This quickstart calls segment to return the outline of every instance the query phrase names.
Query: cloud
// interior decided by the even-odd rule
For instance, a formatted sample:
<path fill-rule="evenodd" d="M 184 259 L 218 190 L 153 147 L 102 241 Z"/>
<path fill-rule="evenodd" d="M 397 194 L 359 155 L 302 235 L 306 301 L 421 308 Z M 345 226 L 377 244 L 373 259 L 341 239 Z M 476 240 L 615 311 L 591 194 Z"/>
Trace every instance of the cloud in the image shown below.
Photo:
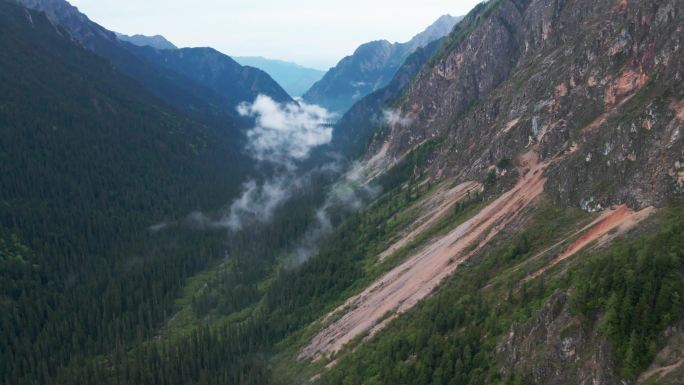
<path fill-rule="evenodd" d="M 285 165 L 292 167 L 294 162 L 308 158 L 312 149 L 331 142 L 333 129 L 330 123 L 333 115 L 324 108 L 302 102 L 297 103 L 279 104 L 267 96 L 259 95 L 253 103 L 244 103 L 238 106 L 238 111 L 241 116 L 255 118 L 255 126 L 247 132 L 248 150 L 253 158 L 262 161 Z"/>
<path fill-rule="evenodd" d="M 148 227 L 148 231 L 149 231 L 152 233 L 157 233 L 166 229 L 172 224 L 168 222 L 162 222 Z"/>
<path fill-rule="evenodd" d="M 199 211 L 194 211 L 187 216 L 184 221 L 185 225 L 191 228 L 200 230 L 216 228 L 219 227 L 217 222 L 205 214 Z"/>
<path fill-rule="evenodd" d="M 247 223 L 269 223 L 278 208 L 311 180 L 313 174 L 339 173 L 343 170 L 338 160 L 326 163 L 304 173 L 298 169 L 298 163 L 309 158 L 312 150 L 331 141 L 333 128 L 329 122 L 333 115 L 321 107 L 301 102 L 297 103 L 279 104 L 267 96 L 259 95 L 253 103 L 243 103 L 238 106 L 238 111 L 241 116 L 254 118 L 254 127 L 247 131 L 247 144 L 246 149 L 251 157 L 259 163 L 267 163 L 283 167 L 278 169 L 277 175 L 267 176 L 259 181 L 253 177 L 243 184 L 239 197 L 232 201 L 223 213 L 212 217 L 199 211 L 189 214 L 182 222 L 185 226 L 199 230 L 216 229 L 241 230 Z M 160 223 L 149 228 L 150 233 L 165 230 L 172 223 Z"/>
<path fill-rule="evenodd" d="M 303 175 L 298 169 L 297 162 L 308 159 L 313 149 L 328 143 L 332 140 L 331 114 L 324 108 L 302 102 L 281 104 L 264 95 L 260 95 L 251 103 L 241 103 L 237 109 L 241 116 L 254 118 L 254 126 L 247 133 L 247 149 L 251 157 L 257 161 L 283 166 L 276 175 L 272 176 L 261 182 L 252 179 L 243 184 L 240 196 L 231 203 L 225 214 L 218 221 L 212 222 L 211 227 L 227 228 L 232 231 L 240 231 L 246 223 L 268 223 L 278 208 L 295 194 L 297 190 L 307 183 L 311 173 Z M 312 172 L 325 172 L 339 166 L 333 165 L 325 165 L 319 169 Z"/>
<path fill-rule="evenodd" d="M 303 173 L 296 170 L 286 169 L 276 176 L 270 178 L 261 183 L 251 180 L 243 184 L 242 192 L 239 198 L 233 201 L 225 214 L 221 219 L 213 223 L 211 227 L 226 228 L 233 231 L 240 231 L 246 223 L 267 223 L 271 221 L 276 210 L 288 200 L 312 183 L 312 179 L 320 175 L 338 175 L 343 172 L 344 167 L 339 160 L 333 160 Z M 316 219 L 317 227 L 331 228 L 330 222 L 325 212 L 330 206 L 330 196 L 334 196 L 338 205 L 359 208 L 363 206 L 356 202 L 357 198 L 353 190 L 343 187 L 345 184 L 337 183 L 322 208 L 318 210 Z"/>
<path fill-rule="evenodd" d="M 402 115 L 401 111 L 395 110 L 383 110 L 383 116 L 384 122 L 391 126 L 396 126 L 398 125 L 402 127 L 406 127 L 412 124 L 413 118 L 409 115 Z"/>
<path fill-rule="evenodd" d="M 277 175 L 268 178 L 260 183 L 250 180 L 244 184 L 241 195 L 232 202 L 225 216 L 214 225 L 236 231 L 241 230 L 246 223 L 268 223 L 278 208 L 295 194 L 296 190 L 309 182 L 311 174 L 301 175 L 296 163 L 308 159 L 313 149 L 331 142 L 333 128 L 329 123 L 333 115 L 321 107 L 302 102 L 282 104 L 275 102 L 269 96 L 259 95 L 253 103 L 243 103 L 237 107 L 241 116 L 254 118 L 255 125 L 247 133 L 247 150 L 252 158 L 258 161 L 283 166 Z M 330 164 L 312 172 L 324 172 L 335 169 L 338 165 Z"/>
<path fill-rule="evenodd" d="M 295 258 L 294 262 L 298 265 L 303 263 L 316 253 L 319 244 L 322 239 L 332 233 L 334 228 L 331 217 L 331 212 L 355 212 L 360 210 L 365 207 L 368 203 L 380 195 L 382 189 L 371 182 L 364 183 L 362 179 L 363 171 L 362 173 L 363 166 L 357 162 L 350 167 L 344 175 L 330 190 L 323 205 L 317 210 L 315 221 L 309 228 L 296 248 L 294 254 Z"/>
<path fill-rule="evenodd" d="M 227 214 L 219 223 L 220 226 L 235 231 L 241 230 L 245 221 L 266 223 L 270 221 L 276 209 L 285 201 L 290 198 L 294 191 L 294 186 L 299 185 L 298 180 L 292 185 L 290 178 L 278 177 L 264 182 L 260 186 L 253 180 L 246 182 L 243 186 L 243 191 L 240 197 L 233 202 L 230 207 Z"/>

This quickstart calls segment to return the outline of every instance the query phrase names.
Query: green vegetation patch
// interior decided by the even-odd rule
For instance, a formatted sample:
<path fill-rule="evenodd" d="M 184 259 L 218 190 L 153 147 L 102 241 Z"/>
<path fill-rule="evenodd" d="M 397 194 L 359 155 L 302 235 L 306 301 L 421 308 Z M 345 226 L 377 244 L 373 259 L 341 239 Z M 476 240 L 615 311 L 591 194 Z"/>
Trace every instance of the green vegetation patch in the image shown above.
<path fill-rule="evenodd" d="M 526 230 L 495 246 L 491 247 L 461 267 L 434 295 L 420 304 L 412 311 L 394 321 L 380 334 L 353 353 L 341 358 L 333 369 L 323 374 L 321 384 L 382 384 L 391 383 L 414 384 L 459 384 L 463 383 L 490 384 L 501 380 L 496 375 L 496 343 L 499 336 L 508 331 L 512 322 L 522 322 L 531 316 L 557 287 L 557 283 L 545 283 L 541 279 L 528 286 L 518 287 L 519 280 L 513 277 L 489 288 L 491 282 L 563 235 L 565 228 L 552 225 L 557 221 L 575 222 L 579 215 L 576 210 L 562 210 L 547 204 L 536 212 Z"/>
<path fill-rule="evenodd" d="M 319 382 L 325 384 L 504 384 L 525 383 L 525 373 L 502 378 L 497 365 L 496 346 L 514 323 L 528 322 L 553 292 L 560 290 L 572 293 L 572 309 L 588 323 L 601 321 L 601 330 L 608 335 L 616 346 L 616 353 L 621 372 L 625 378 L 633 378 L 648 365 L 662 344 L 661 337 L 664 328 L 682 318 L 682 297 L 684 293 L 684 209 L 674 209 L 663 216 L 667 225 L 655 235 L 648 235 L 591 255 L 585 263 L 576 264 L 563 276 L 546 281 L 542 278 L 521 284 L 520 276 L 512 273 L 517 265 L 565 236 L 568 223 L 584 220 L 576 210 L 557 209 L 547 205 L 537 212 L 525 230 L 466 264 L 432 297 L 424 301 L 412 311 L 392 322 L 387 328 L 354 352 L 340 358 L 336 366 L 325 372 Z M 556 227 L 557 220 L 565 225 Z"/>
<path fill-rule="evenodd" d="M 614 342 L 616 355 L 622 375 L 629 379 L 634 378 L 650 364 L 663 342 L 662 332 L 669 326 L 680 320 L 684 314 L 683 300 L 684 296 L 684 219 L 684 208 L 669 210 L 665 215 L 665 225 L 656 234 L 642 237 L 613 247 L 609 250 L 591 256 L 573 274 L 573 306 L 576 311 L 592 320 L 600 322 L 600 330 Z"/>

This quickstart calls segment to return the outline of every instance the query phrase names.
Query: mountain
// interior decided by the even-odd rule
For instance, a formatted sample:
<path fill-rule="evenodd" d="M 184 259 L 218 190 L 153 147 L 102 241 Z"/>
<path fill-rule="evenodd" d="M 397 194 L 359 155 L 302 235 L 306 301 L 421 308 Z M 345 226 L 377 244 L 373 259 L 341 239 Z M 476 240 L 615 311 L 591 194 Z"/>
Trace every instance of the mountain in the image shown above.
<path fill-rule="evenodd" d="M 109 354 L 119 344 L 129 344 L 156 329 L 163 322 L 184 279 L 213 263 L 217 246 L 224 245 L 224 238 L 200 237 L 184 231 L 171 236 L 151 237 L 150 226 L 202 209 L 218 209 L 239 192 L 241 182 L 253 166 L 241 150 L 241 137 L 228 125 L 209 126 L 173 109 L 139 83 L 116 70 L 110 62 L 77 45 L 63 29 L 54 26 L 44 15 L 4 0 L 0 2 L 0 68 L 0 289 L 0 371 L 3 384 L 66 383 L 55 379 L 59 370 L 91 354 Z"/>
<path fill-rule="evenodd" d="M 679 57 L 675 42 L 662 38 L 663 29 L 676 35 L 678 24 L 662 14 L 650 23 L 642 23 L 631 30 L 618 28 L 621 20 L 626 20 L 636 12 L 647 12 L 641 4 L 615 10 L 606 4 L 593 15 L 610 15 L 615 21 L 604 33 L 609 34 L 601 46 L 591 46 L 583 32 L 562 26 L 580 23 L 562 4 L 552 3 L 549 11 L 541 12 L 536 5 L 506 1 L 479 6 L 495 16 L 481 20 L 472 15 L 457 27 L 441 50 L 421 71 L 405 90 L 395 112 L 410 119 L 403 125 L 392 125 L 387 133 L 375 141 L 374 150 L 388 145 L 388 157 L 399 157 L 411 148 L 430 138 L 443 138 L 445 149 L 431 171 L 436 174 L 481 176 L 500 158 L 514 158 L 530 146 L 538 145 L 541 159 L 552 159 L 560 154 L 567 154 L 549 165 L 548 192 L 566 204 L 575 205 L 589 201 L 591 207 L 628 203 L 636 207 L 665 204 L 672 196 L 676 181 L 665 175 L 656 181 L 644 177 L 672 167 L 679 157 L 677 67 Z M 655 53 L 671 49 L 674 54 L 664 54 L 667 60 Z M 589 58 L 582 62 L 577 52 Z M 538 25 L 546 26 L 538 31 L 532 31 Z M 654 46 L 653 50 L 642 50 L 646 46 Z"/>
<path fill-rule="evenodd" d="M 292 96 L 298 97 L 304 94 L 312 85 L 318 81 L 325 75 L 324 71 L 304 67 L 294 63 L 258 57 L 235 57 L 234 59 L 242 65 L 258 68 L 266 72 L 275 80 Z"/>
<path fill-rule="evenodd" d="M 400 224 L 384 245 L 370 252 L 366 263 L 391 266 L 333 306 L 317 320 L 325 326 L 306 329 L 317 334 L 301 347 L 297 359 L 332 368 L 315 372 L 319 384 L 367 383 L 487 383 L 563 384 L 680 383 L 684 375 L 680 350 L 684 317 L 680 297 L 684 291 L 684 223 L 681 219 L 684 196 L 683 162 L 684 94 L 682 83 L 684 23 L 677 11 L 682 2 L 665 0 L 652 2 L 622 1 L 618 2 L 501 0 L 479 4 L 454 30 L 405 87 L 392 93 L 382 107 L 390 113 L 377 127 L 362 160 L 364 174 L 396 181 L 410 203 L 388 214 L 390 227 L 417 209 L 408 226 Z M 369 206 L 367 220 L 383 212 L 378 206 Z M 350 244 L 369 237 L 362 233 Z"/>
<path fill-rule="evenodd" d="M 423 67 L 441 47 L 446 38 L 442 38 L 433 41 L 426 46 L 415 50 L 406 60 L 398 70 L 390 83 L 383 88 L 368 95 L 352 106 L 336 123 L 330 147 L 344 155 L 353 158 L 363 154 L 375 134 L 381 132 L 386 126 L 387 115 L 392 113 L 393 103 L 397 101 L 406 87 Z"/>
<path fill-rule="evenodd" d="M 62 27 L 80 44 L 98 55 L 108 59 L 119 71 L 141 83 L 168 103 L 197 115 L 236 118 L 235 107 L 241 102 L 254 100 L 258 94 L 266 94 L 279 101 L 292 101 L 286 92 L 264 72 L 253 68 L 239 66 L 226 56 L 215 52 L 209 54 L 202 48 L 193 57 L 208 60 L 202 65 L 209 73 L 193 74 L 192 78 L 173 70 L 184 67 L 184 63 L 160 63 L 159 59 L 179 58 L 162 49 L 158 53 L 150 52 L 151 47 L 141 47 L 119 40 L 115 34 L 93 22 L 64 0 L 19 0 L 20 3 L 29 8 L 45 12 L 53 23 Z M 192 80 L 198 78 L 232 80 L 230 86 L 217 90 Z"/>
<path fill-rule="evenodd" d="M 358 100 L 334 127 L 332 144 L 317 149 L 334 161 L 309 158 L 310 168 L 289 164 L 264 170 L 245 156 L 250 135 L 285 152 L 282 139 L 320 143 L 316 107 L 291 105 L 281 112 L 268 102 L 260 107 L 278 112 L 244 136 L 233 119 L 205 119 L 195 110 L 176 108 L 37 13 L 0 0 L 0 249 L 0 381 L 1 385 L 160 384 L 222 385 L 463 384 L 481 385 L 650 384 L 678 385 L 684 382 L 684 25 L 682 1 L 492 0 L 476 6 L 449 34 L 409 54 L 384 86 Z M 131 58 L 209 91 L 229 63 L 212 50 L 186 53 L 127 45 Z M 240 230 L 229 231 L 214 220 L 238 209 L 265 218 Z M 283 202 L 271 215 L 261 214 L 275 201 Z"/>
<path fill-rule="evenodd" d="M 251 102 L 260 94 L 268 95 L 274 100 L 282 103 L 293 102 L 292 98 L 265 72 L 248 66 L 242 66 L 228 56 L 212 48 L 185 48 L 174 50 L 159 50 L 149 47 L 128 46 L 128 50 L 145 62 L 171 72 L 208 90 L 214 95 L 218 95 L 226 108 L 230 109 L 230 113 L 234 112 L 236 106 L 244 102 Z"/>
<path fill-rule="evenodd" d="M 337 113 L 342 114 L 363 97 L 386 86 L 393 78 L 397 70 L 412 52 L 448 34 L 461 18 L 444 15 L 425 30 L 406 43 L 391 43 L 385 40 L 376 41 L 364 44 L 357 49 L 354 54 L 343 59 L 333 68 L 329 70 L 323 78 L 312 86 L 303 96 L 304 100 L 313 104 L 317 104 Z"/>
<path fill-rule="evenodd" d="M 308 90 L 312 85 L 323 77 L 326 72 L 318 70 L 304 67 L 294 63 L 260 57 L 235 57 L 234 60 L 242 66 L 251 67 L 259 69 L 270 75 L 289 95 L 296 96 L 300 96 Z M 140 47 L 150 47 L 156 50 L 175 50 L 179 48 L 161 35 L 151 36 L 137 35 L 129 36 L 122 34 L 116 33 L 117 37 L 121 40 Z M 167 57 L 163 60 L 173 60 Z M 185 49 L 186 54 L 191 51 Z"/>
<path fill-rule="evenodd" d="M 124 34 L 116 33 L 117 39 L 139 46 L 148 46 L 160 50 L 171 50 L 179 48 L 162 36 L 160 35 L 150 36 L 140 35 L 140 34 L 129 36 Z"/>

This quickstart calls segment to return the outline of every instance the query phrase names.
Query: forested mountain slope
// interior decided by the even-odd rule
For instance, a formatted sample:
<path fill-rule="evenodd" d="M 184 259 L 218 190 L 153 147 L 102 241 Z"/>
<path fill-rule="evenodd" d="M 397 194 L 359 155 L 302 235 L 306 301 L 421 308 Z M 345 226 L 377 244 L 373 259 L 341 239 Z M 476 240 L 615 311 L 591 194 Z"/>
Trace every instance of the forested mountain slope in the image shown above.
<path fill-rule="evenodd" d="M 226 108 L 225 113 L 234 113 L 237 106 L 244 102 L 252 103 L 258 94 L 266 95 L 278 102 L 293 102 L 290 96 L 267 73 L 252 67 L 242 66 L 228 56 L 211 48 L 186 48 L 174 50 L 160 50 L 149 47 L 128 46 L 128 49 L 138 57 L 156 67 L 168 70 L 180 77 L 189 79 L 193 82 L 207 89 L 224 100 L 222 104 L 214 106 L 218 108 Z"/>
<path fill-rule="evenodd" d="M 299 358 L 342 365 L 322 377 L 320 383 L 584 383 L 618 383 L 635 379 L 653 362 L 653 371 L 642 375 L 644 381 L 667 377 L 674 384 L 681 375 L 680 357 L 671 354 L 667 360 L 673 367 L 651 360 L 674 336 L 681 321 L 682 273 L 664 273 L 670 268 L 682 266 L 681 235 L 677 224 L 654 236 L 600 253 L 588 261 L 576 257 L 584 250 L 608 245 L 635 229 L 643 231 L 655 208 L 682 205 L 682 160 L 684 145 L 682 116 L 682 37 L 681 1 L 595 3 L 588 1 L 498 1 L 481 4 L 456 27 L 445 43 L 406 87 L 383 105 L 393 113 L 373 139 L 364 159 L 387 170 L 400 166 L 417 148 L 431 148 L 423 166 L 412 169 L 413 177 L 454 186 L 481 180 L 484 194 L 494 194 L 468 218 L 421 245 L 410 246 L 427 231 L 417 220 L 415 229 L 396 236 L 400 240 L 378 256 L 379 261 L 401 255 L 396 265 L 320 320 L 323 326 L 301 351 Z M 546 233 L 536 213 L 546 205 L 572 207 L 601 215 L 563 225 L 565 235 Z M 616 273 L 606 282 L 589 278 L 596 267 Z M 477 302 L 458 301 L 456 297 L 477 291 Z M 523 299 L 516 306 L 496 300 L 505 297 Z M 529 285 L 539 285 L 530 308 Z M 441 311 L 450 303 L 457 309 L 452 317 Z M 451 287 L 453 297 L 430 294 Z M 452 204 L 464 205 L 462 196 L 456 195 Z M 633 271 L 644 271 L 635 281 L 630 278 Z M 504 315 L 507 311 L 520 312 L 511 318 Z M 465 278 L 469 271 L 479 282 Z M 540 359 L 539 348 L 550 358 Z"/>
<path fill-rule="evenodd" d="M 222 254 L 222 237 L 183 235 L 166 238 L 152 237 L 148 227 L 163 221 L 182 217 L 197 209 L 217 209 L 238 193 L 242 179 L 252 166 L 241 152 L 239 138 L 230 130 L 204 125 L 178 113 L 133 80 L 117 72 L 109 62 L 76 45 L 64 30 L 54 25 L 41 13 L 26 9 L 7 1 L 0 1 L 0 140 L 0 369 L 2 384 L 53 384 L 59 368 L 87 356 L 104 354 L 151 334 L 165 318 L 184 279 Z"/>

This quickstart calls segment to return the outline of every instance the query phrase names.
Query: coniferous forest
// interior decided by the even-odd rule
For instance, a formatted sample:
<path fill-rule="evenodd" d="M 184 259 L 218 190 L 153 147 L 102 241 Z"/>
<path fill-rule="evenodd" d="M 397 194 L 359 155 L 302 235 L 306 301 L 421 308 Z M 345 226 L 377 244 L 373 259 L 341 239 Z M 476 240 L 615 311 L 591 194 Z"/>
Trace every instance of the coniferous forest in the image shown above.
<path fill-rule="evenodd" d="M 96 24 L 62 0 L 0 0 L 0 385 L 271 385 L 312 384 L 367 385 L 678 384 L 684 382 L 684 134 L 684 105 L 681 0 L 626 1 L 612 7 L 585 1 L 489 0 L 462 17 L 444 16 L 408 44 L 368 43 L 344 59 L 323 78 L 345 85 L 370 87 L 373 73 L 382 74 L 371 94 L 341 103 L 354 105 L 346 114 L 333 115 L 304 99 L 293 100 L 266 72 L 242 66 L 216 50 L 132 45 Z M 279 115 L 270 122 L 249 98 L 264 94 Z M 399 47 L 405 63 L 374 69 Z M 327 135 L 314 147 L 297 130 Z M 576 32 L 582 28 L 612 45 L 606 48 Z M 324 116 L 314 125 L 299 115 L 313 111 Z M 263 154 L 257 144 L 276 142 L 274 153 Z M 334 92 L 323 83 L 314 86 L 318 93 Z M 295 138 L 293 143 L 269 136 L 274 133 Z M 336 101 L 341 95 L 318 95 Z"/>

